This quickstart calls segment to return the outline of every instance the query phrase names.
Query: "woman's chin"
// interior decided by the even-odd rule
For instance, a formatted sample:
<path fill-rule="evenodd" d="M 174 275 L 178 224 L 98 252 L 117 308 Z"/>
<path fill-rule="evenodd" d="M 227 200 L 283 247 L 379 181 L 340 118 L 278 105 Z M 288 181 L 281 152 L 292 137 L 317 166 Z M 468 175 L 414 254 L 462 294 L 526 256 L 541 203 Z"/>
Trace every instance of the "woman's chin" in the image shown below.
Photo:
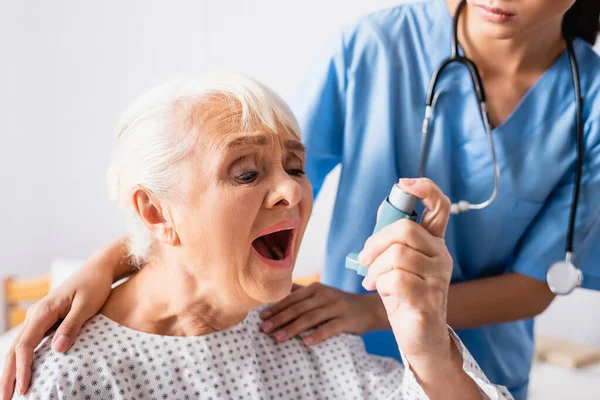
<path fill-rule="evenodd" d="M 274 291 L 271 297 L 272 297 L 271 303 L 273 302 L 277 302 L 283 299 L 290 294 L 292 287 L 292 278 L 290 277 L 289 281 L 286 282 L 286 284 L 282 284 L 275 293 Z"/>
<path fill-rule="evenodd" d="M 292 283 L 293 265 L 295 261 L 295 257 L 293 257 L 291 267 L 285 268 L 272 268 L 269 266 L 265 266 L 261 259 L 255 257 L 251 257 L 248 267 L 251 272 L 247 278 L 245 285 L 244 283 L 245 291 L 251 298 L 256 300 L 263 304 L 274 303 L 286 297 L 291 292 Z"/>
<path fill-rule="evenodd" d="M 246 292 L 253 298 L 262 304 L 274 303 L 283 299 L 291 292 L 292 282 L 292 276 L 291 271 L 288 277 L 280 277 L 277 279 L 271 279 L 265 280 L 258 285 L 254 284 L 252 289 Z"/>
<path fill-rule="evenodd" d="M 292 284 L 292 277 L 290 272 L 290 276 L 286 279 L 282 279 L 274 282 L 270 282 L 267 289 L 265 290 L 265 294 L 268 299 L 265 303 L 270 303 L 277 302 L 281 300 L 287 296 L 291 292 Z"/>

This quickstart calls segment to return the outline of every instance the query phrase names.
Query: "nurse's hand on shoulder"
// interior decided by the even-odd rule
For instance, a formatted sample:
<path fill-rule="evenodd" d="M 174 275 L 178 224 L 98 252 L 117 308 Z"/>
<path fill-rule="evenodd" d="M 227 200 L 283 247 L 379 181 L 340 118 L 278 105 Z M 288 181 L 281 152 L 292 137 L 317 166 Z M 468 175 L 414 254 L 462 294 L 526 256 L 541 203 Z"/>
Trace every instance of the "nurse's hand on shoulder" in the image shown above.
<path fill-rule="evenodd" d="M 362 284 L 368 290 L 376 290 L 383 302 L 391 326 L 399 346 L 415 373 L 421 378 L 440 376 L 440 372 L 455 370 L 458 365 L 462 368 L 460 353 L 454 344 L 450 335 L 446 320 L 447 298 L 453 263 L 444 239 L 450 210 L 450 201 L 433 182 L 427 179 L 401 180 L 401 186 L 404 191 L 420 198 L 426 209 L 420 225 L 407 219 L 400 220 L 384 228 L 368 239 L 358 259 L 361 264 L 368 266 L 368 273 Z"/>
<path fill-rule="evenodd" d="M 370 295 L 359 295 L 345 292 L 319 283 L 314 283 L 308 286 L 294 285 L 291 294 L 279 302 L 263 310 L 260 316 L 263 320 L 261 327 L 263 331 L 281 342 L 313 328 L 317 328 L 308 335 L 304 336 L 303 340 L 306 345 L 316 345 L 330 337 L 342 333 L 348 333 L 361 334 L 380 329 L 390 329 L 381 300 L 378 296 Z"/>

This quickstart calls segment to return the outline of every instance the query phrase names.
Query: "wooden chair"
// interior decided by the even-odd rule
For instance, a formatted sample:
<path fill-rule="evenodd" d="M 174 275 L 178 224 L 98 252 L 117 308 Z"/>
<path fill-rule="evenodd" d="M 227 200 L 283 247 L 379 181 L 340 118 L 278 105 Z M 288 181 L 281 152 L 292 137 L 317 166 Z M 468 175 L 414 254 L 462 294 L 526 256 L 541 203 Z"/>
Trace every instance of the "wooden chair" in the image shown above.
<path fill-rule="evenodd" d="M 293 282 L 294 283 L 303 286 L 307 286 L 311 284 L 312 283 L 321 281 L 320 280 L 320 275 L 317 273 L 310 276 L 302 276 L 294 277 Z"/>
<path fill-rule="evenodd" d="M 5 310 L 6 322 L 6 330 L 10 329 L 22 323 L 25 319 L 27 307 L 43 297 L 49 292 L 50 284 L 50 275 L 46 274 L 33 278 L 17 278 L 9 277 L 4 279 L 4 302 L 6 306 Z"/>

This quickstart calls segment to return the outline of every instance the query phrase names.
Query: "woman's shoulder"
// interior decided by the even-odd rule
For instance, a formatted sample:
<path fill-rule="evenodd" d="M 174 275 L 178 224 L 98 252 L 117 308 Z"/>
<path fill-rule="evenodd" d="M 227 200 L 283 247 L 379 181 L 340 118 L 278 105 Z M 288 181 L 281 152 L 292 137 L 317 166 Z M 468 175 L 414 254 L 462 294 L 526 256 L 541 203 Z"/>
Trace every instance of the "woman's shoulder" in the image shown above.
<path fill-rule="evenodd" d="M 326 348 L 336 347 L 339 350 L 346 349 L 356 353 L 366 352 L 363 341 L 360 336 L 348 334 L 339 334 L 330 338 L 324 342 L 324 345 L 308 346 L 304 345 L 302 338 L 307 335 L 312 331 L 308 331 L 283 343 L 279 343 L 269 335 L 260 330 L 260 324 L 262 321 L 260 317 L 260 312 L 271 305 L 267 304 L 250 312 L 245 320 L 245 324 L 253 342 L 259 343 L 259 347 L 279 348 L 280 347 L 298 354 L 303 353 L 311 353 L 316 356 Z"/>
<path fill-rule="evenodd" d="M 389 369 L 394 369 L 400 366 L 399 362 L 393 358 L 381 357 L 367 353 L 363 339 L 358 335 L 344 333 L 333 336 L 318 345 L 306 346 L 301 339 L 312 332 L 308 331 L 296 337 L 280 343 L 260 330 L 259 325 L 261 321 L 259 314 L 263 307 L 248 314 L 246 321 L 247 331 L 252 339 L 254 348 L 268 349 L 268 353 L 277 353 L 283 358 L 291 355 L 299 360 L 320 366 L 327 365 L 338 367 L 340 363 L 346 365 L 369 363 Z"/>
<path fill-rule="evenodd" d="M 302 383 L 310 382 L 312 386 L 320 388 L 319 396 L 324 397 L 350 398 L 350 394 L 354 397 L 358 394 L 364 399 L 381 398 L 390 398 L 402 385 L 404 369 L 396 359 L 376 356 L 367 353 L 361 336 L 346 334 L 341 334 L 331 337 L 317 345 L 307 346 L 303 343 L 301 335 L 280 343 L 258 329 L 260 309 L 250 313 L 247 319 L 248 338 L 252 341 L 250 346 L 254 349 L 258 372 L 263 382 L 278 382 L 290 378 L 293 389 L 295 379 L 298 383 L 298 389 L 302 391 Z M 298 396 L 298 398 L 313 398 L 309 386 L 306 396 Z"/>
<path fill-rule="evenodd" d="M 26 398 L 38 399 L 53 398 L 52 394 L 58 398 L 60 394 L 69 394 L 78 393 L 74 381 L 83 383 L 85 379 L 85 371 L 98 362 L 94 347 L 98 342 L 98 332 L 101 327 L 102 316 L 96 315 L 89 319 L 83 326 L 75 342 L 69 350 L 63 353 L 57 353 L 52 348 L 52 342 L 54 338 L 54 333 L 45 338 L 34 352 L 32 368 L 32 380 L 30 388 L 26 394 Z"/>

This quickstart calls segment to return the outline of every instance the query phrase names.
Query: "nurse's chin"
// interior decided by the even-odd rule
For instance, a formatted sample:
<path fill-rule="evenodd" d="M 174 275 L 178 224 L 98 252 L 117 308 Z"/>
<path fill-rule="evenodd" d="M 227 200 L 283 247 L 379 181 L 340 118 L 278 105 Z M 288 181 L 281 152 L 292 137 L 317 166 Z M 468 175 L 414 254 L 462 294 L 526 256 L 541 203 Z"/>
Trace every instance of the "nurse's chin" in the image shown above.
<path fill-rule="evenodd" d="M 500 40 L 512 39 L 522 37 L 524 31 L 523 27 L 519 26 L 514 20 L 502 23 L 497 23 L 491 22 L 482 18 L 477 18 L 476 24 L 474 24 L 473 31 L 478 33 L 476 34 L 489 39 Z"/>

